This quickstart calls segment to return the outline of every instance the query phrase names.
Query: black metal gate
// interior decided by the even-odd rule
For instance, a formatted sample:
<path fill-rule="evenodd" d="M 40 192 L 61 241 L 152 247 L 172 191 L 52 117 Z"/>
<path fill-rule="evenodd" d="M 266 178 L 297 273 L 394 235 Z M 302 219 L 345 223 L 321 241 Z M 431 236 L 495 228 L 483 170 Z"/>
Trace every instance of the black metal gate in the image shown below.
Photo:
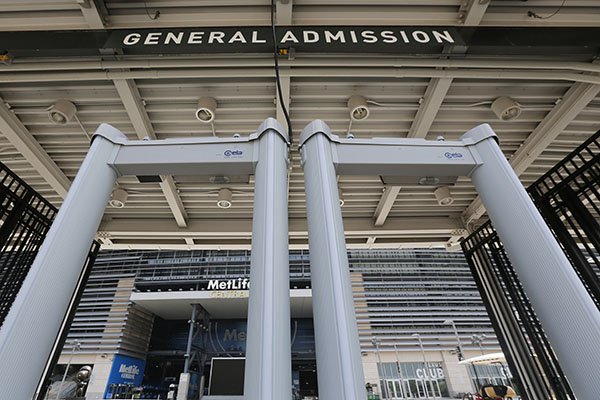
<path fill-rule="evenodd" d="M 545 220 L 549 226 L 598 307 L 600 308 L 600 189 L 600 131 L 599 131 L 580 146 L 567 157 L 529 187 L 528 191 Z"/>
<path fill-rule="evenodd" d="M 4 321 L 17 294 L 33 262 L 58 210 L 42 197 L 2 163 L 0 163 L 0 327 Z"/>
<path fill-rule="evenodd" d="M 464 252 L 508 363 L 518 384 L 518 393 L 524 399 L 534 400 L 549 399 L 571 400 L 575 398 L 529 301 L 494 228 L 488 222 L 461 243 Z"/>

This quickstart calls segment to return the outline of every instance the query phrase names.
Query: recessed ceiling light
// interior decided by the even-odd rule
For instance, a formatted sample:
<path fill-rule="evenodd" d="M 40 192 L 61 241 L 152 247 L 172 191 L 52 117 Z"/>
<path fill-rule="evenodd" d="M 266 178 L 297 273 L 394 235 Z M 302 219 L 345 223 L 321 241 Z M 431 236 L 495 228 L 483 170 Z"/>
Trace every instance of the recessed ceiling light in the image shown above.
<path fill-rule="evenodd" d="M 71 102 L 67 100 L 61 99 L 56 102 L 55 104 L 48 108 L 48 116 L 51 122 L 55 124 L 62 125 L 66 124 L 75 117 L 77 110 L 76 106 Z"/>
<path fill-rule="evenodd" d="M 491 109 L 495 113 L 497 117 L 503 121 L 510 121 L 516 119 L 520 114 L 522 110 L 521 105 L 513 99 L 507 96 L 499 97 L 492 102 Z"/>
<path fill-rule="evenodd" d="M 349 100 L 347 104 L 351 119 L 354 121 L 359 121 L 364 120 L 368 118 L 370 112 L 368 106 L 366 98 L 362 96 L 358 95 L 352 95 Z"/>
<path fill-rule="evenodd" d="M 203 97 L 198 100 L 197 108 L 195 114 L 196 118 L 203 123 L 212 123 L 215 118 L 215 111 L 217 107 L 217 103 L 215 99 L 211 97 Z"/>

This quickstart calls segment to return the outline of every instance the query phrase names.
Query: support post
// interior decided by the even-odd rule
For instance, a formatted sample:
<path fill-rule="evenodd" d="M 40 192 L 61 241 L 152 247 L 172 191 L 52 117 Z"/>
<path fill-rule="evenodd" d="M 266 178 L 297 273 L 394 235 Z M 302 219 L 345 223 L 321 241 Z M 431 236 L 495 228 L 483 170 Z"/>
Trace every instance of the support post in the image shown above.
<path fill-rule="evenodd" d="M 596 398 L 600 390 L 600 369 L 598 363 L 600 356 L 600 312 L 578 277 L 497 144 L 494 133 L 489 125 L 483 124 L 469 131 L 462 138 L 466 145 L 473 146 L 483 162 L 471 175 L 474 184 L 481 197 L 482 201 L 532 304 L 577 397 L 583 399 Z"/>
<path fill-rule="evenodd" d="M 325 400 L 362 400 L 366 398 L 366 393 L 352 292 L 339 197 L 333 160 L 333 144 L 328 138 L 329 127 L 321 121 L 314 121 L 305 128 L 301 136 L 301 145 L 302 159 L 304 169 L 312 287 L 318 381 L 319 385 L 319 398 Z"/>
<path fill-rule="evenodd" d="M 0 392 L 3 398 L 14 400 L 29 400 L 33 398 L 37 385 L 37 377 L 41 376 L 56 339 L 76 286 L 117 176 L 116 172 L 107 164 L 117 146 L 109 138 L 127 139 L 122 133 L 108 125 L 102 124 L 98 129 L 89 151 L 47 236 L 0 331 Z M 34 379 L 23 379 L 28 376 Z"/>
<path fill-rule="evenodd" d="M 244 395 L 245 400 L 278 400 L 290 398 L 292 389 L 291 370 L 291 345 L 289 279 L 288 224 L 287 191 L 288 141 L 283 128 L 273 119 L 267 119 L 259 129 L 259 156 L 255 171 L 255 184 L 252 247 L 246 352 Z"/>

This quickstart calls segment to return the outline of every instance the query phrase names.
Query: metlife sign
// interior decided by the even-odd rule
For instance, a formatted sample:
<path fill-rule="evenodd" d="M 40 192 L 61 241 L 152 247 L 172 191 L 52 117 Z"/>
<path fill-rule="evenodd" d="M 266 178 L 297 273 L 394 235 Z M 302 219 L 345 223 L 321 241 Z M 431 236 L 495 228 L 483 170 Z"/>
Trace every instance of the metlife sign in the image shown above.
<path fill-rule="evenodd" d="M 309 26 L 305 27 L 277 27 L 278 48 L 293 48 L 298 51 L 313 52 L 339 52 L 422 53 L 438 52 L 446 46 L 462 46 L 465 42 L 453 27 L 355 27 Z M 224 53 L 247 52 L 269 52 L 274 47 L 271 27 L 244 27 L 242 28 L 200 28 L 120 30 L 112 31 L 105 46 L 109 48 L 120 48 L 129 53 Z"/>
<path fill-rule="evenodd" d="M 145 360 L 118 354 L 114 356 L 114 357 L 112 366 L 104 396 L 104 398 L 110 399 L 112 396 L 113 388 L 117 385 L 129 385 L 133 387 L 141 386 L 145 367 Z"/>

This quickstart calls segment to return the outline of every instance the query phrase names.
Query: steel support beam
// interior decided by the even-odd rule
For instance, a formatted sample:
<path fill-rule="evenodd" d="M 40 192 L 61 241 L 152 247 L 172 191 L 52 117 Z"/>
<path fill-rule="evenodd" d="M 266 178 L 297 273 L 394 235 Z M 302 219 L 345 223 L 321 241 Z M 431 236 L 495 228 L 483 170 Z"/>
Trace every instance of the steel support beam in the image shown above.
<path fill-rule="evenodd" d="M 426 90 L 421 103 L 407 135 L 408 138 L 425 138 L 453 81 L 453 78 L 432 78 Z"/>
<path fill-rule="evenodd" d="M 13 112 L 2 102 L 0 102 L 0 131 L 8 140 L 13 145 L 52 188 L 61 198 L 65 198 L 71 185 L 71 182 Z"/>
<path fill-rule="evenodd" d="M 459 22 L 466 26 L 475 26 L 479 25 L 490 3 L 490 0 L 467 0 L 466 5 L 460 8 L 459 15 Z"/>
<path fill-rule="evenodd" d="M 174 222 L 163 220 L 129 219 L 112 219 L 103 222 L 100 228 L 101 233 L 109 233 L 112 239 L 142 238 L 179 238 L 198 239 L 235 237 L 249 239 L 252 235 L 252 223 L 250 219 L 232 219 L 220 220 L 217 225 L 210 220 L 190 219 L 186 228 L 180 229 Z M 454 231 L 464 228 L 460 220 L 443 217 L 391 217 L 386 220 L 385 225 L 380 227 L 375 225 L 373 218 L 348 218 L 344 220 L 345 234 L 350 237 L 364 237 L 375 236 L 379 238 L 405 236 L 403 237 L 418 236 L 450 236 Z M 307 237 L 307 224 L 305 218 L 290 218 L 289 223 L 290 236 L 297 238 Z"/>
<path fill-rule="evenodd" d="M 76 0 L 85 19 L 91 29 L 103 29 L 107 26 L 108 22 L 108 12 L 103 0 Z"/>
<path fill-rule="evenodd" d="M 149 118 L 142 102 L 141 97 L 134 81 L 129 79 L 117 80 L 116 78 L 113 82 L 136 132 L 139 139 L 157 139 Z M 161 176 L 162 181 L 160 186 L 176 221 L 179 227 L 186 227 L 187 214 L 175 183 L 172 176 L 168 175 Z"/>
<path fill-rule="evenodd" d="M 561 102 L 554 107 L 538 125 L 513 155 L 509 161 L 516 174 L 521 175 L 564 130 L 579 114 L 600 92 L 600 85 L 580 83 L 575 83 L 564 95 Z M 486 212 L 479 195 L 467 208 L 463 214 L 463 218 L 467 226 L 479 218 Z"/>
<path fill-rule="evenodd" d="M 401 186 L 386 186 L 382 194 L 373 217 L 375 226 L 383 226 L 401 189 Z"/>

